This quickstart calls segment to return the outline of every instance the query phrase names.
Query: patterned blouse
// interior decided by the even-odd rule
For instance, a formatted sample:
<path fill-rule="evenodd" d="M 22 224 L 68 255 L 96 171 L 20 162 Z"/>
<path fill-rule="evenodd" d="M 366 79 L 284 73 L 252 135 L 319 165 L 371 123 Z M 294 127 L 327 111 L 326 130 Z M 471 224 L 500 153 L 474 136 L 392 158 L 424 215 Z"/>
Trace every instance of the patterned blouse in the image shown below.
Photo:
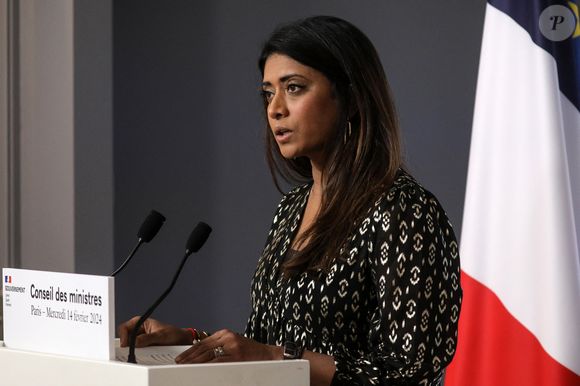
<path fill-rule="evenodd" d="M 455 351 L 462 290 L 460 286 L 458 246 L 451 226 L 444 211 L 435 197 L 402 170 L 390 190 L 377 199 L 347 241 L 347 247 L 327 272 L 305 273 L 286 280 L 279 270 L 299 227 L 310 189 L 308 184 L 296 188 L 283 197 L 276 211 L 266 244 L 252 281 L 252 310 L 246 330 L 246 336 L 266 344 L 282 345 L 287 341 L 297 342 L 306 349 L 334 357 L 336 369 L 332 385 L 435 385 L 441 380 L 444 368 L 450 363 Z"/>

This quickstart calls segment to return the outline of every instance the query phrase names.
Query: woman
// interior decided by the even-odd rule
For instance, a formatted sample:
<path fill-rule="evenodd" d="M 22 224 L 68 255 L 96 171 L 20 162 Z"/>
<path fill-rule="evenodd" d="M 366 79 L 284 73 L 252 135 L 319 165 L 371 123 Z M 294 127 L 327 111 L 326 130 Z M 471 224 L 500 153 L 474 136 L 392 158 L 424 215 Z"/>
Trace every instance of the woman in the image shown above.
<path fill-rule="evenodd" d="M 303 183 L 284 196 L 278 208 L 252 283 L 252 310 L 244 337 L 225 329 L 218 331 L 194 345 L 177 358 L 178 363 L 304 358 L 310 361 L 311 385 L 404 385 L 436 385 L 455 352 L 461 295 L 457 244 L 450 224 L 438 201 L 403 170 L 398 125 L 395 110 L 381 63 L 372 44 L 362 32 L 346 21 L 333 17 L 318 16 L 279 27 L 264 45 L 259 62 L 263 78 L 262 91 L 267 118 L 267 156 L 277 186 L 277 176 Z M 139 337 L 138 345 L 190 343 L 199 335 L 149 319 Z M 121 343 L 126 346 L 128 333 L 136 322 L 135 318 L 120 326 Z"/>

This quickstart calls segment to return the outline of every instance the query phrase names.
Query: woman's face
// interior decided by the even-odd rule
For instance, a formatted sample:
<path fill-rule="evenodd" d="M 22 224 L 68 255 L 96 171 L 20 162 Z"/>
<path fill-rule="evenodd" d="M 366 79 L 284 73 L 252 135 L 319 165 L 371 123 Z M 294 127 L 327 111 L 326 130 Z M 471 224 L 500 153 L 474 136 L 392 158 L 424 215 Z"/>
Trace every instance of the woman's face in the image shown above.
<path fill-rule="evenodd" d="M 309 158 L 314 162 L 323 163 L 325 159 L 324 146 L 336 133 L 340 114 L 338 98 L 334 94 L 332 85 L 325 75 L 314 69 L 281 54 L 272 54 L 265 63 L 262 87 L 264 98 L 267 104 L 267 114 L 269 126 L 284 158 L 292 158 L 304 156 Z"/>

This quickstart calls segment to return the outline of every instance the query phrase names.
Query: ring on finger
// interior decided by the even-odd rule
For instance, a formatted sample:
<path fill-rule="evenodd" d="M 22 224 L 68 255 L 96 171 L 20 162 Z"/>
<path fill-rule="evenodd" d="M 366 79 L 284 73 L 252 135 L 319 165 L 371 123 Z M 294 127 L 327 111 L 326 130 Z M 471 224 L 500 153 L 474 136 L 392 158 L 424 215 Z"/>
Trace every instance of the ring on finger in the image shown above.
<path fill-rule="evenodd" d="M 223 346 L 218 346 L 214 348 L 213 349 L 214 357 L 217 358 L 221 357 L 225 355 L 225 352 Z"/>

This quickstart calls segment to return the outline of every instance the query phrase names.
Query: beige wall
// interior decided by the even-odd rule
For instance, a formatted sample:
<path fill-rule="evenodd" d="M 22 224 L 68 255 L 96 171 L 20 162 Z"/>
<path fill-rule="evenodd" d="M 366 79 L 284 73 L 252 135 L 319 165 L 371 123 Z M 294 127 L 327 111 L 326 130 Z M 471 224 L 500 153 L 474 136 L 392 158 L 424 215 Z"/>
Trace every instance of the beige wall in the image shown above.
<path fill-rule="evenodd" d="M 9 31 L 8 0 L 0 0 L 0 267 L 9 265 L 10 247 L 9 242 L 10 217 L 9 192 L 10 166 L 9 157 L 10 139 L 8 134 L 9 118 L 8 114 L 9 86 L 8 80 L 9 64 L 8 60 L 9 56 L 8 31 Z"/>
<path fill-rule="evenodd" d="M 74 79 L 73 0 L 52 0 L 48 1 L 20 1 L 20 145 L 20 262 L 22 268 L 74 272 L 75 262 L 74 239 L 75 235 L 74 220 Z"/>
<path fill-rule="evenodd" d="M 6 65 L 12 60 L 18 70 L 9 79 L 15 83 L 14 105 L 4 93 L 0 108 L 18 117 L 12 126 L 3 117 L 0 133 L 1 156 L 0 171 L 2 192 L 0 196 L 0 263 L 5 266 L 68 272 L 82 271 L 103 274 L 112 270 L 113 231 L 112 108 L 112 17 L 110 1 L 64 0 L 0 0 L 4 8 L 12 6 L 17 10 L 5 18 L 15 25 L 12 38 L 3 33 L 2 43 L 11 42 L 17 47 L 12 58 L 2 55 L 2 76 L 6 75 Z M 100 157 L 103 162 L 93 162 Z"/>

